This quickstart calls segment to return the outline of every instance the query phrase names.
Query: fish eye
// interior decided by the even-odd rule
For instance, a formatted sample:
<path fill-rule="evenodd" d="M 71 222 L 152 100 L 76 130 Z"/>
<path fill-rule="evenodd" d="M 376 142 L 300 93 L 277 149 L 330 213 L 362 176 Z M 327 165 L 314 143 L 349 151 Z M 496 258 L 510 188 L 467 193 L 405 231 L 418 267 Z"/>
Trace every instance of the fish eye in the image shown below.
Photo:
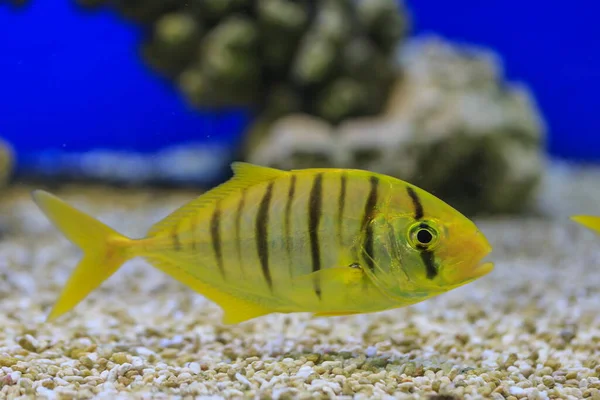
<path fill-rule="evenodd" d="M 410 229 L 410 241 L 412 246 L 418 249 L 427 249 L 433 247 L 437 243 L 439 236 L 437 229 L 430 223 L 422 222 L 413 225 Z"/>
<path fill-rule="evenodd" d="M 417 232 L 416 236 L 417 240 L 420 244 L 424 244 L 427 245 L 433 241 L 433 236 L 431 232 L 429 230 L 425 229 L 419 229 Z"/>

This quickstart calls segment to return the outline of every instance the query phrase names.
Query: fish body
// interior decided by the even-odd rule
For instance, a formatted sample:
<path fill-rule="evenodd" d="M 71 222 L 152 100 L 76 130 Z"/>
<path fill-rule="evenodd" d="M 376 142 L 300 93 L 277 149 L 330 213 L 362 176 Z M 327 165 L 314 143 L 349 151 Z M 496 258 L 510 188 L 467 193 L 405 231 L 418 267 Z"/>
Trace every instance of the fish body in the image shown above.
<path fill-rule="evenodd" d="M 286 171 L 243 163 L 233 163 L 234 177 L 180 208 L 151 228 L 144 239 L 129 239 L 48 193 L 39 190 L 32 193 L 36 203 L 64 234 L 84 251 L 84 255 L 50 314 L 50 320 L 70 310 L 129 259 L 142 256 L 154 266 L 220 305 L 224 312 L 224 324 L 237 323 L 271 313 L 310 312 L 318 316 L 344 315 L 380 311 L 413 304 L 467 283 L 491 271 L 493 264 L 480 262 L 491 249 L 489 243 L 472 222 L 447 204 L 421 189 L 395 178 L 362 170 L 334 169 L 313 169 Z"/>

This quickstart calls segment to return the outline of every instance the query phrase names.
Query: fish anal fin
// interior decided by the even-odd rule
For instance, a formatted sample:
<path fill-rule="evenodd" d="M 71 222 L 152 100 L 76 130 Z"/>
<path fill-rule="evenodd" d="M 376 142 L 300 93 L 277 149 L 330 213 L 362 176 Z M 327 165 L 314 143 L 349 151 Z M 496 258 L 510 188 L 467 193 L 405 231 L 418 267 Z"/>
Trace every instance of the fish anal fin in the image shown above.
<path fill-rule="evenodd" d="M 263 182 L 286 176 L 289 172 L 273 168 L 256 165 L 244 162 L 235 162 L 230 165 L 234 173 L 233 177 L 227 181 L 215 187 L 176 210 L 165 218 L 151 227 L 147 234 L 150 237 L 154 236 L 167 231 L 171 231 L 180 220 L 186 216 L 192 214 L 201 208 L 212 206 L 217 201 L 248 188 Z"/>
<path fill-rule="evenodd" d="M 234 296 L 224 292 L 202 281 L 198 277 L 173 263 L 158 257 L 146 257 L 149 262 L 157 268 L 174 278 L 186 286 L 217 304 L 224 311 L 223 320 L 223 324 L 229 325 L 243 322 L 258 317 L 275 312 L 276 311 Z"/>
<path fill-rule="evenodd" d="M 231 325 L 236 324 L 269 314 L 273 313 L 274 311 L 249 302 L 241 300 L 231 296 L 221 296 L 221 301 L 216 301 L 223 310 L 224 313 L 222 321 L 224 325 Z"/>

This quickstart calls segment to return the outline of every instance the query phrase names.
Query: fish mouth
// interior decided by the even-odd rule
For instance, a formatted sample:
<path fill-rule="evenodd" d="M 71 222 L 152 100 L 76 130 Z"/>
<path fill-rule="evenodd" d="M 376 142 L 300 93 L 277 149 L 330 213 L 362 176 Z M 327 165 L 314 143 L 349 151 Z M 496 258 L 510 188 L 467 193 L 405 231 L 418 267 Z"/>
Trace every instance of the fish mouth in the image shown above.
<path fill-rule="evenodd" d="M 464 272 L 455 282 L 456 282 L 453 286 L 454 288 L 459 287 L 472 282 L 484 276 L 491 272 L 494 268 L 494 263 L 490 262 L 483 262 L 478 264 L 473 268 L 469 270 Z"/>
<path fill-rule="evenodd" d="M 492 251 L 492 248 L 486 239 L 486 245 L 479 263 L 471 272 L 471 276 L 475 279 L 479 278 L 491 272 L 494 268 L 494 263 L 487 260 L 488 257 Z"/>
<path fill-rule="evenodd" d="M 473 263 L 474 266 L 469 268 L 459 268 L 459 279 L 461 285 L 471 282 L 486 275 L 491 272 L 494 268 L 494 263 L 487 260 L 487 256 L 485 254 L 484 257 L 479 259 L 479 263 Z M 486 253 L 489 254 L 489 252 Z"/>
<path fill-rule="evenodd" d="M 471 276 L 472 274 L 473 279 L 479 278 L 491 272 L 494 268 L 494 263 L 490 262 L 485 262 L 480 264 L 473 270 Z"/>

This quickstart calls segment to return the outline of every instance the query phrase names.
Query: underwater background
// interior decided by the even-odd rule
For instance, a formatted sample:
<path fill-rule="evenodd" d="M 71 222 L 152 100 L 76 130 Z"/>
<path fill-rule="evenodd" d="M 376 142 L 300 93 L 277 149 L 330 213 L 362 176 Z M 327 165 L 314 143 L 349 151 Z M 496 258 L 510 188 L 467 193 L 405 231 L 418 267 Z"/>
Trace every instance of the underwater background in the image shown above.
<path fill-rule="evenodd" d="M 595 5 L 587 0 L 565 7 L 535 2 L 466 1 L 443 3 L 434 1 L 361 3 L 354 18 L 351 2 L 323 2 L 321 8 L 309 2 L 267 2 L 255 13 L 248 13 L 248 1 L 188 2 L 165 1 L 6 2 L 0 10 L 2 101 L 2 123 L 0 134 L 14 152 L 15 175 L 106 180 L 115 182 L 214 185 L 230 175 L 228 165 L 235 158 L 287 168 L 304 165 L 349 166 L 371 169 L 411 180 L 469 211 L 510 212 L 521 209 L 544 171 L 542 156 L 582 162 L 598 162 L 598 91 L 600 87 L 598 29 L 593 20 Z M 514 201 L 500 204 L 475 184 L 483 175 L 514 193 Z M 483 146 L 474 136 L 491 138 L 493 145 L 521 151 L 524 165 L 516 167 L 508 155 L 511 151 L 481 150 L 487 161 L 473 160 L 474 149 Z M 345 154 L 333 154 L 320 130 L 330 127 L 342 130 L 332 141 L 347 144 Z M 391 167 L 379 142 L 388 144 L 406 141 L 394 152 L 407 160 Z M 458 182 L 478 204 L 447 187 L 450 181 Z M 448 145 L 455 150 L 452 156 L 438 157 L 435 149 Z M 304 123 L 313 136 L 288 133 Z M 522 178 L 496 176 L 504 169 Z M 473 164 L 486 171 L 470 177 Z M 345 53 L 326 52 L 339 45 Z M 399 124 L 382 128 L 390 118 Z M 402 87 L 388 90 L 393 81 Z M 378 129 L 397 133 L 372 133 Z M 376 115 L 380 120 L 365 122 Z"/>

